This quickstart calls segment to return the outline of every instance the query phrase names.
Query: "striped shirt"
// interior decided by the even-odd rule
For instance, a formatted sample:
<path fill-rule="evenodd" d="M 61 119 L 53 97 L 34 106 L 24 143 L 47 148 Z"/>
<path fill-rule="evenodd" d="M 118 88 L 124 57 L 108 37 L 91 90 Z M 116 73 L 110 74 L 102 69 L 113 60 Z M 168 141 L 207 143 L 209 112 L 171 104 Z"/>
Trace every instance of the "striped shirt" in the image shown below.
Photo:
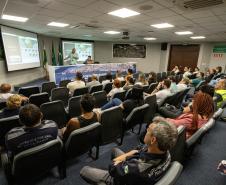
<path fill-rule="evenodd" d="M 13 156 L 23 151 L 28 149 L 45 143 L 52 140 L 56 139 L 58 135 L 58 128 L 55 122 L 54 121 L 46 120 L 34 127 L 25 127 L 25 126 L 14 128 L 7 133 L 5 137 L 5 141 L 7 150 L 8 150 L 9 154 Z"/>

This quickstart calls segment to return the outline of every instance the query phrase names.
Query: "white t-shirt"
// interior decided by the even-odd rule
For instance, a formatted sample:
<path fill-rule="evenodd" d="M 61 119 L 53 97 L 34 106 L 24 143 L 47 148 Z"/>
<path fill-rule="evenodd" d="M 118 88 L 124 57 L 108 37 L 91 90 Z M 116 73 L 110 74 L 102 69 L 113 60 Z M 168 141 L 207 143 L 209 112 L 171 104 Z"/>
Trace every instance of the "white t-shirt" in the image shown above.
<path fill-rule="evenodd" d="M 157 101 L 158 106 L 159 105 L 163 105 L 162 104 L 167 97 L 172 95 L 171 91 L 169 90 L 171 89 L 164 89 L 162 90 L 161 90 L 155 93 Z"/>
<path fill-rule="evenodd" d="M 185 90 L 187 87 L 187 85 L 185 84 L 177 84 L 177 91 L 179 92 Z"/>
<path fill-rule="evenodd" d="M 100 85 L 100 82 L 98 81 L 92 81 L 90 82 L 89 82 L 85 85 L 88 87 L 95 86 L 96 85 Z"/>
<path fill-rule="evenodd" d="M 80 88 L 85 87 L 85 82 L 76 80 L 76 81 L 71 82 L 67 84 L 67 88 L 68 88 L 71 94 L 73 94 L 74 90 Z"/>
<path fill-rule="evenodd" d="M 0 93 L 0 100 L 6 101 L 9 97 L 13 95 L 12 93 Z"/>
<path fill-rule="evenodd" d="M 192 74 L 188 71 L 187 71 L 183 74 L 183 78 L 185 78 L 191 75 Z"/>
<path fill-rule="evenodd" d="M 102 85 L 104 85 L 111 82 L 110 80 L 104 80 L 103 82 L 102 80 Z"/>
<path fill-rule="evenodd" d="M 107 96 L 111 98 L 112 98 L 112 96 L 116 93 L 125 91 L 122 89 L 124 88 L 113 88 L 108 94 Z"/>

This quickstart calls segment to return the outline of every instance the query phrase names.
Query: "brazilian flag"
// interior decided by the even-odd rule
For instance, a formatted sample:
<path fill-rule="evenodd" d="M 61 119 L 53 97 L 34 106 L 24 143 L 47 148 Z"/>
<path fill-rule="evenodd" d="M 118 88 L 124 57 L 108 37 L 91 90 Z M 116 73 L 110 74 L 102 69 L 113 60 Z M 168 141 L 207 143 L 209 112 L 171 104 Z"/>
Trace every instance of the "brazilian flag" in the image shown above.
<path fill-rule="evenodd" d="M 52 40 L 52 66 L 56 66 L 57 64 L 56 63 L 56 59 L 54 45 Z"/>
<path fill-rule="evenodd" d="M 62 48 L 62 46 L 60 42 L 59 41 L 59 46 L 58 57 L 58 61 L 60 66 L 64 65 L 63 62 Z"/>

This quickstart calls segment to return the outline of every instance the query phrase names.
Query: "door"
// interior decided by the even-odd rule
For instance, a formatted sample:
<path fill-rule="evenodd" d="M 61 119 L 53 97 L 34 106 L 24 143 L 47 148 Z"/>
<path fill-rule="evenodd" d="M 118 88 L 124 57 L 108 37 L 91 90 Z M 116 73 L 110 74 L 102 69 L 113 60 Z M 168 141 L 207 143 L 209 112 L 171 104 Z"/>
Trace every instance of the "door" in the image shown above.
<path fill-rule="evenodd" d="M 170 55 L 169 60 L 168 67 L 168 71 L 171 71 L 174 67 L 176 64 L 180 69 L 182 72 L 185 66 L 190 67 L 191 67 L 193 71 L 196 66 L 197 68 L 197 65 L 199 53 L 200 46 L 198 45 L 171 45 Z"/>

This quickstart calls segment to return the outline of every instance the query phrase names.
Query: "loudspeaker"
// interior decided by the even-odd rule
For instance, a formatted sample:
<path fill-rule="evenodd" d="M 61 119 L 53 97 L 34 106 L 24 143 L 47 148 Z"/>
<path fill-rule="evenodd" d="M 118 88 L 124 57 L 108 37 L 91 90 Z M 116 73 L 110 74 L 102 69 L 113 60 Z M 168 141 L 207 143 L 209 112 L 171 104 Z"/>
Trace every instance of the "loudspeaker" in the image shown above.
<path fill-rule="evenodd" d="M 167 47 L 168 43 L 161 43 L 161 50 L 165 51 L 166 49 L 167 51 Z"/>

